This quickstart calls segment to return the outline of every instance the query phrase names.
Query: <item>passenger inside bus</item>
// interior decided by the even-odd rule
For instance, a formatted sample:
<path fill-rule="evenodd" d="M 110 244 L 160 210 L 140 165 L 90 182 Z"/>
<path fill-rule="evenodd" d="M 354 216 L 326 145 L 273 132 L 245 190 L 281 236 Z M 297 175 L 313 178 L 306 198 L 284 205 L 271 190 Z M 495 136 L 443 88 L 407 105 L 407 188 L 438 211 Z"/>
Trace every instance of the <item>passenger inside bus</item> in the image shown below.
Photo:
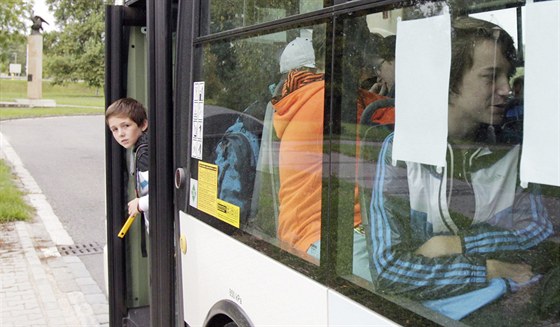
<path fill-rule="evenodd" d="M 272 100 L 275 110 L 273 120 L 275 132 L 280 140 L 279 167 L 280 182 L 279 201 L 278 238 L 287 245 L 291 246 L 304 253 L 308 251 L 311 245 L 321 238 L 321 177 L 323 120 L 321 119 L 323 112 L 324 84 L 324 74 L 317 71 L 315 64 L 315 53 L 310 39 L 298 37 L 287 45 L 280 59 L 280 72 L 288 74 L 283 86 L 281 96 Z"/>
<path fill-rule="evenodd" d="M 288 74 L 280 96 L 272 101 L 275 110 L 273 120 L 275 132 L 280 140 L 279 161 L 279 204 L 278 237 L 284 247 L 294 248 L 298 253 L 306 253 L 316 259 L 320 258 L 323 146 L 324 75 L 315 65 L 315 53 L 311 40 L 299 37 L 287 45 L 280 58 L 280 72 Z M 361 258 L 361 262 L 355 265 L 354 273 L 365 278 L 369 279 L 365 240 L 365 236 L 355 231 L 354 238 L 354 257 Z M 359 225 L 359 220 L 354 225 Z"/>
<path fill-rule="evenodd" d="M 394 104 L 395 86 L 395 57 L 396 35 L 389 35 L 381 40 L 377 53 L 373 55 L 373 70 L 377 77 L 376 83 L 372 85 L 368 92 L 361 92 L 358 104 L 358 122 L 365 124 L 382 124 L 380 125 L 394 124 L 395 118 Z M 363 109 L 360 104 L 364 105 Z"/>
<path fill-rule="evenodd" d="M 377 162 L 371 202 L 366 214 L 370 222 L 367 233 L 370 238 L 370 267 L 375 290 L 384 294 L 400 295 L 421 301 L 428 307 L 454 319 L 461 319 L 507 293 L 516 291 L 535 284 L 554 267 L 558 267 L 558 255 L 548 252 L 551 248 L 549 238 L 553 233 L 553 227 L 543 204 L 539 185 L 531 184 L 525 189 L 520 186 L 518 171 L 520 145 L 500 144 L 496 128 L 502 123 L 507 99 L 510 93 L 509 80 L 515 69 L 516 53 L 512 38 L 497 25 L 473 18 L 459 18 L 452 21 L 452 50 L 448 116 L 448 145 L 445 168 L 441 169 L 429 165 L 412 162 L 399 162 L 394 166 L 392 156 L 393 134 L 384 139 Z"/>
<path fill-rule="evenodd" d="M 523 111 L 524 105 L 523 101 L 524 81 L 524 76 L 522 75 L 514 78 L 512 82 L 512 95 L 508 102 L 504 115 L 504 122 L 502 126 L 501 137 L 505 143 L 519 143 L 522 141 L 523 129 Z"/>
<path fill-rule="evenodd" d="M 362 61 L 359 80 L 359 89 L 369 91 L 372 87 L 377 81 L 377 75 L 374 69 L 376 60 L 378 56 L 378 53 L 384 38 L 380 33 L 371 33 L 368 29 L 368 34 L 365 38 L 363 42 L 364 42 L 363 49 L 361 53 Z"/>
<path fill-rule="evenodd" d="M 396 35 L 389 35 L 384 38 L 379 52 L 375 60 L 373 68 L 378 78 L 377 82 L 372 86 L 371 91 L 382 95 L 386 95 L 390 97 L 394 97 L 395 89 L 394 91 L 395 77 L 395 59 Z"/>
<path fill-rule="evenodd" d="M 513 79 L 512 84 L 512 89 L 513 95 L 508 104 L 505 115 L 506 120 L 520 120 L 523 118 L 523 114 L 524 80 L 524 76 L 522 75 Z"/>
<path fill-rule="evenodd" d="M 274 108 L 273 124 L 277 136 L 280 140 L 279 161 L 279 205 L 278 238 L 287 245 L 304 253 L 312 250 L 312 245 L 320 240 L 322 161 L 324 85 L 324 74 L 318 71 L 315 65 L 315 55 L 311 40 L 307 38 L 298 37 L 289 43 L 284 50 L 280 59 L 280 73 L 288 73 L 287 77 L 282 89 L 281 96 L 272 100 Z"/>
<path fill-rule="evenodd" d="M 369 54 L 372 58 L 366 58 L 366 62 L 371 62 L 371 69 L 376 77 L 375 83 L 366 91 L 360 90 L 359 93 L 357 119 L 359 123 L 363 120 L 362 124 L 394 124 L 394 115 L 395 73 L 395 55 L 396 35 L 390 35 L 386 37 L 378 39 L 379 45 L 376 47 L 374 52 Z M 369 110 L 364 114 L 366 108 Z"/>

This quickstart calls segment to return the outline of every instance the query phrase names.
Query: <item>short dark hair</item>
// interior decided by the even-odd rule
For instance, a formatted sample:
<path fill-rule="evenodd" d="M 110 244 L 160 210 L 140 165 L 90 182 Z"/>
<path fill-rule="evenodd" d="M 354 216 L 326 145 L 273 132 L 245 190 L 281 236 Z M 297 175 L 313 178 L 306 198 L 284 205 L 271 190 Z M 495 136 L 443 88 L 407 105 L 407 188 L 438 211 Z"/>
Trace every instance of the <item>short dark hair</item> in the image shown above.
<path fill-rule="evenodd" d="M 396 35 L 390 35 L 385 37 L 384 38 L 382 44 L 379 50 L 379 57 L 387 61 L 391 61 L 392 63 L 395 59 L 396 45 Z"/>
<path fill-rule="evenodd" d="M 363 47 L 359 50 L 361 50 L 361 54 L 362 66 L 374 65 L 374 64 L 379 56 L 380 50 L 383 44 L 384 38 L 381 34 L 377 33 L 368 33 L 366 37 L 363 41 Z"/>
<path fill-rule="evenodd" d="M 474 48 L 477 43 L 483 40 L 490 40 L 495 41 L 500 47 L 501 52 L 511 65 L 510 77 L 514 72 L 517 59 L 516 51 L 513 40 L 509 34 L 497 25 L 484 20 L 468 17 L 461 17 L 453 20 L 452 25 L 452 53 L 450 77 L 450 91 L 454 93 L 459 93 L 463 76 L 468 69 L 472 68 L 473 64 Z"/>
<path fill-rule="evenodd" d="M 522 75 L 515 77 L 512 82 L 512 86 L 515 87 L 517 86 L 522 87 L 524 84 L 524 76 Z"/>
<path fill-rule="evenodd" d="M 108 107 L 105 113 L 105 118 L 107 123 L 109 118 L 116 116 L 125 116 L 129 118 L 133 121 L 140 127 L 147 119 L 147 115 L 145 107 L 138 101 L 132 98 L 126 98 L 122 98 L 115 101 Z"/>

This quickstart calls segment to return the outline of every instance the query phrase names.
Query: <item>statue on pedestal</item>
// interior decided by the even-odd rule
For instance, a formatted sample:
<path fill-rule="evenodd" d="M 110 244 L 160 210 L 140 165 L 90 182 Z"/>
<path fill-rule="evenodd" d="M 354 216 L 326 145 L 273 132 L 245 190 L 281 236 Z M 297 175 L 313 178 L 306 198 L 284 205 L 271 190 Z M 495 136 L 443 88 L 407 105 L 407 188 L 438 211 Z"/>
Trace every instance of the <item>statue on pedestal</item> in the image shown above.
<path fill-rule="evenodd" d="M 46 23 L 48 25 L 50 24 L 41 17 L 37 15 L 36 15 L 31 18 L 30 18 L 33 22 L 32 26 L 31 27 L 31 34 L 41 34 L 41 30 L 43 30 L 42 25 L 44 23 Z"/>

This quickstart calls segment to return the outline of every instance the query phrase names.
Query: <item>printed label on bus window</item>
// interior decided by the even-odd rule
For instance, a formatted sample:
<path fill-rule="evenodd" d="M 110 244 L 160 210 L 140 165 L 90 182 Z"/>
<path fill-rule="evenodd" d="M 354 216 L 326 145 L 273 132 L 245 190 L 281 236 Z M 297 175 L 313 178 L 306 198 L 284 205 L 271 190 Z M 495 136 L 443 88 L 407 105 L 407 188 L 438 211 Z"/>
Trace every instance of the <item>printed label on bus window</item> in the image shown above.
<path fill-rule="evenodd" d="M 192 127 L 192 135 L 191 156 L 196 159 L 202 160 L 203 138 L 204 112 L 204 96 L 205 82 L 194 82 L 193 89 L 193 104 Z"/>
<path fill-rule="evenodd" d="M 213 216 L 216 216 L 217 190 L 217 184 L 218 166 L 200 161 L 198 163 L 198 170 L 199 174 L 198 183 L 198 201 L 197 205 L 198 209 Z"/>
<path fill-rule="evenodd" d="M 228 202 L 218 199 L 218 166 L 210 163 L 199 161 L 198 165 L 199 177 L 197 184 L 198 186 L 195 192 L 197 199 L 197 203 L 196 208 L 217 218 L 224 222 L 236 227 L 239 228 L 240 224 L 240 208 L 237 206 Z M 191 200 L 193 200 L 193 190 L 191 187 Z"/>
<path fill-rule="evenodd" d="M 217 199 L 217 208 L 216 213 L 217 213 L 216 217 L 221 220 L 235 227 L 240 228 L 240 208 L 237 206 L 222 200 Z"/>

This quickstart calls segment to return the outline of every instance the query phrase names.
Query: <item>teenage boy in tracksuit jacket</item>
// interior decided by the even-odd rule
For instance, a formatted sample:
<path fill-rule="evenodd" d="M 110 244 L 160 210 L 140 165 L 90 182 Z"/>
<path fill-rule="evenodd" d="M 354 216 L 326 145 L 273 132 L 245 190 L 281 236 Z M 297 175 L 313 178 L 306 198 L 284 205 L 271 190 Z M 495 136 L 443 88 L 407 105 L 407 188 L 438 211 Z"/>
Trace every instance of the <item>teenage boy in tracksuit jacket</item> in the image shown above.
<path fill-rule="evenodd" d="M 511 37 L 494 24 L 471 18 L 464 18 L 453 21 L 453 41 L 449 112 L 449 143 L 447 155 L 447 166 L 440 170 L 428 165 L 410 162 L 400 162 L 393 167 L 392 151 L 393 135 L 388 136 L 383 143 L 377 164 L 372 199 L 369 210 L 369 237 L 372 276 L 375 289 L 380 293 L 399 294 L 418 300 L 428 300 L 425 305 L 458 320 L 507 292 L 537 281 L 540 268 L 522 260 L 530 258 L 527 252 L 533 250 L 554 233 L 536 184 L 524 189 L 519 186 L 518 168 L 521 146 L 496 145 L 492 127 L 486 129 L 488 136 L 484 143 L 475 140 L 480 124 L 499 124 L 509 91 L 508 79 L 514 68 L 515 51 Z M 491 74 L 483 74 L 489 67 L 493 68 Z"/>

